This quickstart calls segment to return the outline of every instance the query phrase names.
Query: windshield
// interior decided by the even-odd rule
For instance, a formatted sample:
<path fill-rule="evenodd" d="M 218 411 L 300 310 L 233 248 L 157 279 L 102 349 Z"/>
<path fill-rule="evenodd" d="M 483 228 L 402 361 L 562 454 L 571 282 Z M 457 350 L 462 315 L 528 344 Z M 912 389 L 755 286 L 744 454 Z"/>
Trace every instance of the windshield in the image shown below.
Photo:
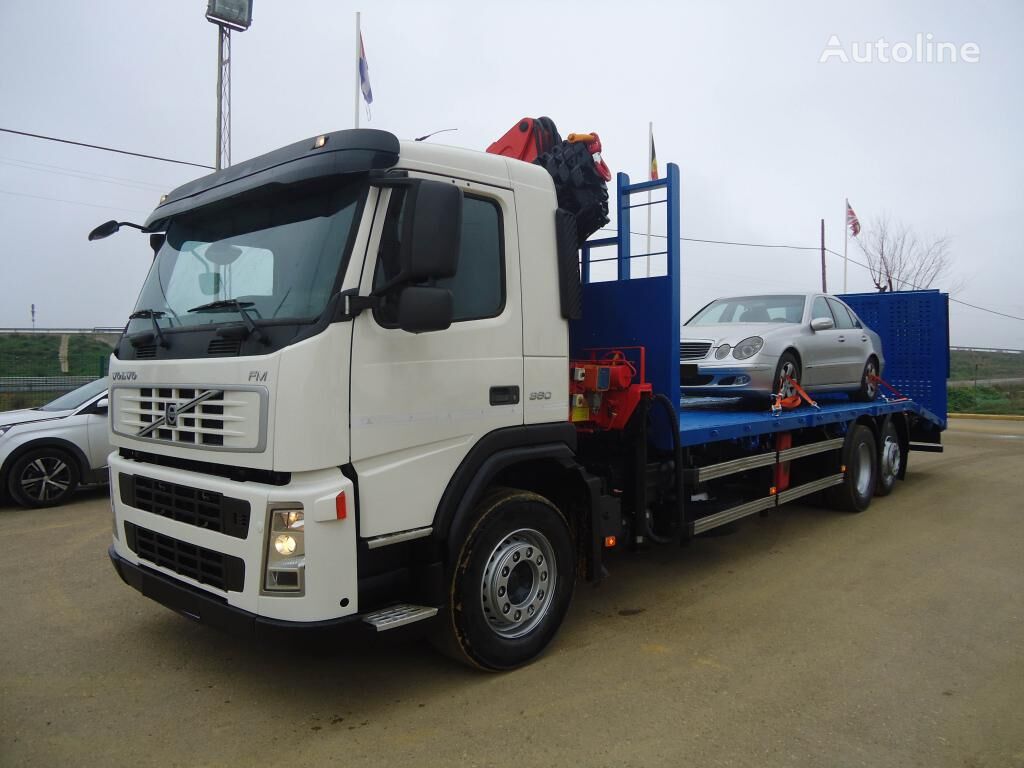
<path fill-rule="evenodd" d="M 268 321 L 312 322 L 323 310 L 347 257 L 349 238 L 365 183 L 351 180 L 341 184 L 336 177 L 327 183 L 321 181 L 290 188 L 277 186 L 225 203 L 174 218 L 144 285 L 128 328 L 129 333 L 152 330 L 154 316 L 162 328 L 184 328 L 239 321 L 238 301 L 256 324 Z"/>
<path fill-rule="evenodd" d="M 806 297 L 799 295 L 787 295 L 773 296 L 769 295 L 726 298 L 713 301 L 694 315 L 685 325 L 690 326 L 701 326 L 737 323 L 801 323 Z"/>
<path fill-rule="evenodd" d="M 36 409 L 43 411 L 59 411 L 76 409 L 94 397 L 106 391 L 109 387 L 109 378 L 101 378 L 76 389 Z"/>

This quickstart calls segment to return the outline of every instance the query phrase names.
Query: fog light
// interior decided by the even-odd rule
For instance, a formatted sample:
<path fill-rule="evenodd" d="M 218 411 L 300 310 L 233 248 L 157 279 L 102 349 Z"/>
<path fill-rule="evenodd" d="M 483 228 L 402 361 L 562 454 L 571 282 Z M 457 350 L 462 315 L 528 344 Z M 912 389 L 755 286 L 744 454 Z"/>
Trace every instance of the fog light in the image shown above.
<path fill-rule="evenodd" d="M 298 544 L 292 536 L 285 534 L 279 534 L 274 541 L 274 546 L 278 554 L 284 556 L 290 556 L 294 554 Z"/>
<path fill-rule="evenodd" d="M 735 385 L 741 386 L 746 385 L 750 383 L 750 377 L 746 375 L 738 375 L 735 380 Z"/>

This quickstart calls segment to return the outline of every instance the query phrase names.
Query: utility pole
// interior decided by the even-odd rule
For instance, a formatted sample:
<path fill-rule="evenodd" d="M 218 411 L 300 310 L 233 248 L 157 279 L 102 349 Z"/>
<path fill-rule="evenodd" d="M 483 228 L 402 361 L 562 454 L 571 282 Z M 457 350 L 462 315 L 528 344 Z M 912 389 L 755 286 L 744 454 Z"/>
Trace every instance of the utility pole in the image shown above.
<path fill-rule="evenodd" d="M 216 170 L 230 166 L 230 148 L 231 44 L 230 32 L 232 29 L 241 32 L 249 28 L 252 18 L 252 0 L 208 0 L 206 19 L 218 26 L 217 96 L 216 151 Z"/>
<path fill-rule="evenodd" d="M 827 294 L 826 267 L 825 232 L 825 223 L 823 217 L 820 221 L 820 245 L 821 251 L 820 255 L 821 261 L 821 276 L 822 292 Z"/>
<path fill-rule="evenodd" d="M 36 320 L 36 308 L 33 302 L 31 305 L 31 321 L 32 329 L 35 330 Z"/>

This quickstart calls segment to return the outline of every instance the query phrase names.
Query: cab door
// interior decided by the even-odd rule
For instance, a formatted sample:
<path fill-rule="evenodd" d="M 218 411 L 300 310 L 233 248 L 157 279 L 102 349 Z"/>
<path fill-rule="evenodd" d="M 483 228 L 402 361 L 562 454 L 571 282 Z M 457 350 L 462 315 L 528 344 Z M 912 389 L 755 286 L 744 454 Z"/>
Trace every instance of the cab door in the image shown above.
<path fill-rule="evenodd" d="M 463 218 L 460 250 L 456 276 L 434 283 L 452 290 L 454 320 L 447 330 L 415 334 L 401 330 L 396 324 L 397 314 L 387 305 L 358 314 L 353 323 L 350 418 L 351 458 L 359 480 L 359 535 L 366 537 L 430 526 L 448 481 L 479 437 L 494 430 L 523 424 L 523 354 L 519 264 L 513 196 L 509 190 L 456 179 L 430 177 L 461 186 L 463 193 Z M 401 187 L 381 193 L 360 282 L 360 295 L 369 295 L 375 286 L 384 286 L 400 244 L 405 198 Z"/>

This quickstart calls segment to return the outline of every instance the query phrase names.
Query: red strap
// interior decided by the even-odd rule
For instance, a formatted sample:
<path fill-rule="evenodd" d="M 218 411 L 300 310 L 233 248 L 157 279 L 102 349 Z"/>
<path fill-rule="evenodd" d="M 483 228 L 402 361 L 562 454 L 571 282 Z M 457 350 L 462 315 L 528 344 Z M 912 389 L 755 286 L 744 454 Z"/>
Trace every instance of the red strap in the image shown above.
<path fill-rule="evenodd" d="M 899 400 L 909 400 L 910 398 L 897 390 L 897 389 L 877 375 L 873 375 L 870 377 L 872 382 L 883 386 L 896 395 Z"/>

